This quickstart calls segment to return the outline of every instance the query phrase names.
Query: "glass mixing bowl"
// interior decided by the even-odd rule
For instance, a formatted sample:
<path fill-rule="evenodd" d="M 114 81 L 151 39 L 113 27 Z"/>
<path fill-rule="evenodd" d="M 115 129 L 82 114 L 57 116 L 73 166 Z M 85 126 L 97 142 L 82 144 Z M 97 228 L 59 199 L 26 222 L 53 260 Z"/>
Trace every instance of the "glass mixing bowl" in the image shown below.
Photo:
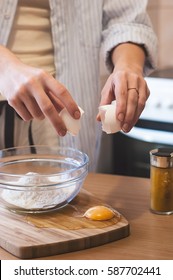
<path fill-rule="evenodd" d="M 44 146 L 28 146 L 26 147 L 17 147 L 1 150 L 0 151 L 0 197 L 1 203 L 11 211 L 21 213 L 38 213 L 50 211 L 63 207 L 69 203 L 79 192 L 88 173 L 88 164 L 89 160 L 86 154 L 76 149 L 65 147 L 67 148 Z"/>

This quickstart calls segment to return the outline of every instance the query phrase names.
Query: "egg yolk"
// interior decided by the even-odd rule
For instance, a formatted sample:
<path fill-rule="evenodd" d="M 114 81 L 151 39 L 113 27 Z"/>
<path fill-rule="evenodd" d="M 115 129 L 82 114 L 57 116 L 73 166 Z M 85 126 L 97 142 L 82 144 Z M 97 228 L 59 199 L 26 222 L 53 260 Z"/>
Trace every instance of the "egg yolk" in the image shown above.
<path fill-rule="evenodd" d="M 105 206 L 94 206 L 96 207 L 92 207 L 87 210 L 84 215 L 87 218 L 93 220 L 98 220 L 102 221 L 104 220 L 108 220 L 112 219 L 115 215 L 115 213 L 109 208 Z"/>

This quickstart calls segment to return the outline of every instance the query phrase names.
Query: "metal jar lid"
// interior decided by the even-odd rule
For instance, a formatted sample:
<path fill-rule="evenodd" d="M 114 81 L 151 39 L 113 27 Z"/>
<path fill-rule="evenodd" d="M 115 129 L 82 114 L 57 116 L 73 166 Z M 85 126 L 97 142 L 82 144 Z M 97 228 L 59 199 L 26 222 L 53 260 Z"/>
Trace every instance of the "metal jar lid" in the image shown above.
<path fill-rule="evenodd" d="M 159 148 L 150 151 L 150 162 L 152 166 L 154 166 L 162 168 L 166 168 L 173 167 L 173 148 Z"/>

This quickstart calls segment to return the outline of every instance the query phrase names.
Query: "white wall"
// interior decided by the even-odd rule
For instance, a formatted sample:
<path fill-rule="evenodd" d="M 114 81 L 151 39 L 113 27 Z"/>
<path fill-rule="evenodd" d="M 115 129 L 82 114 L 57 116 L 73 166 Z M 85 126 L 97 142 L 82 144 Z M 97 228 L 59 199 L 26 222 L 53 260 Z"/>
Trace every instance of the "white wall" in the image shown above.
<path fill-rule="evenodd" d="M 153 24 L 153 27 L 157 35 L 159 43 L 158 56 L 158 68 L 162 69 L 167 68 L 173 67 L 173 0 L 149 0 L 148 3 L 148 12 L 150 17 Z"/>

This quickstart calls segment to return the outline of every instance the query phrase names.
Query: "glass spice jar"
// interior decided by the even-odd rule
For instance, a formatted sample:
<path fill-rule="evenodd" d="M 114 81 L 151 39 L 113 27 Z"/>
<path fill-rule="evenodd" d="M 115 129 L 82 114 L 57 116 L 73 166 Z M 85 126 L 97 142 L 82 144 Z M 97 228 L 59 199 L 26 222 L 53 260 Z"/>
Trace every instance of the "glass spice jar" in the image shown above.
<path fill-rule="evenodd" d="M 173 214 L 173 149 L 163 148 L 158 148 L 160 149 L 155 149 L 150 151 L 150 176 L 151 184 L 150 203 L 150 207 L 152 212 L 158 214 L 166 214 L 168 215 Z"/>

